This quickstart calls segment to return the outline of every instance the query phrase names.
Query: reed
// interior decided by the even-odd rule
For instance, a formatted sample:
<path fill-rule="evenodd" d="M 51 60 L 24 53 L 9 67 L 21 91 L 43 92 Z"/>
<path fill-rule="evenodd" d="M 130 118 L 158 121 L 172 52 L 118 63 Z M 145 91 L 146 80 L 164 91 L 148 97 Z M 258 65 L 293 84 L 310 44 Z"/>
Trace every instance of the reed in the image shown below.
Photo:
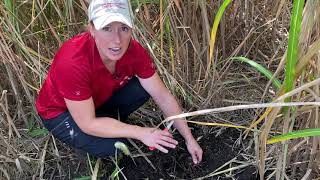
<path fill-rule="evenodd" d="M 239 163 L 237 157 L 220 168 L 200 178 L 219 176 L 233 176 L 239 171 L 249 165 L 260 164 L 259 171 L 262 179 L 267 171 L 271 174 L 270 178 L 288 177 L 293 179 L 318 177 L 318 170 L 313 166 L 319 159 L 315 154 L 319 145 L 317 136 L 319 128 L 319 85 L 318 81 L 320 61 L 319 54 L 320 46 L 319 27 L 320 1 L 310 1 L 295 0 L 293 4 L 283 0 L 250 1 L 230 0 L 218 1 L 172 0 L 131 0 L 135 22 L 135 36 L 149 51 L 165 84 L 180 101 L 186 112 L 191 114 L 182 114 L 191 123 L 204 129 L 226 131 L 230 128 L 237 128 L 241 132 L 248 131 L 247 140 L 255 143 L 245 149 L 256 149 L 256 154 L 246 151 L 252 159 Z M 87 20 L 85 15 L 88 4 L 86 0 L 24 1 L 5 0 L 0 2 L 0 94 L 0 142 L 1 146 L 0 151 L 0 179 L 50 178 L 52 167 L 62 177 L 70 176 L 68 169 L 64 169 L 60 166 L 61 162 L 72 160 L 70 153 L 61 142 L 56 142 L 43 127 L 35 111 L 35 98 L 46 76 L 47 70 L 56 51 L 64 41 L 78 33 L 86 31 Z M 144 123 L 155 126 L 161 123 L 153 103 L 149 103 L 135 114 L 148 120 Z M 87 171 L 79 172 L 83 179 L 98 177 L 102 170 L 99 163 L 95 162 L 96 168 L 87 167 Z M 294 110 L 288 107 L 288 114 L 283 110 L 283 106 L 296 106 Z M 146 154 L 142 155 L 151 166 L 156 169 Z M 135 145 L 137 151 L 142 154 L 140 147 Z M 243 117 L 236 117 L 240 111 Z M 270 88 L 267 81 L 275 87 Z M 307 156 L 300 156 L 305 151 Z M 307 162 L 302 165 L 298 161 Z M 259 119 L 250 124 L 253 119 Z M 296 174 L 298 168 L 302 171 Z M 282 64 L 281 59 L 287 60 Z"/>
<path fill-rule="evenodd" d="M 213 52 L 215 43 L 216 35 L 218 27 L 219 24 L 222 16 L 224 12 L 227 7 L 232 1 L 233 0 L 224 0 L 224 1 L 220 7 L 216 15 L 212 26 L 211 33 L 209 49 L 209 61 L 207 66 L 206 75 L 208 75 L 210 68 L 211 70 L 211 65 L 214 64 L 213 57 Z"/>
<path fill-rule="evenodd" d="M 299 36 L 305 36 L 308 31 L 312 31 L 314 25 L 306 25 L 306 20 L 302 21 L 302 11 L 304 7 L 304 1 L 294 1 L 294 7 L 292 13 L 290 28 L 287 56 L 285 79 L 284 87 L 279 91 L 279 95 L 283 92 L 287 92 L 291 90 L 295 87 L 296 81 L 299 78 L 304 79 L 304 76 L 297 72 L 298 66 L 296 65 L 299 58 L 307 55 L 308 53 L 303 56 L 304 48 L 302 45 L 307 40 L 301 40 L 299 43 Z M 264 124 L 265 126 L 263 129 L 261 137 L 261 145 L 260 154 L 262 154 L 260 168 L 260 178 L 264 177 L 263 176 L 265 160 L 264 159 L 266 140 L 268 134 L 271 128 L 275 121 L 276 114 L 280 113 L 279 109 L 270 109 L 262 116 L 266 117 L 265 114 L 270 114 L 268 120 L 267 118 Z M 291 138 L 295 137 L 302 136 L 302 134 L 293 132 L 294 133 L 284 134 L 291 131 L 296 123 L 296 119 L 299 115 L 297 109 L 291 109 L 285 108 L 283 112 L 284 114 L 283 119 L 283 123 L 282 127 L 284 135 L 282 135 L 278 138 Z M 282 146 L 282 151 L 278 154 L 278 158 L 276 171 L 276 175 L 277 179 L 283 179 L 286 175 L 288 144 L 284 143 Z M 305 8 L 305 12 L 309 12 L 310 4 L 313 4 L 313 6 L 317 6 L 314 2 L 308 1 Z M 304 31 L 300 33 L 300 27 L 305 25 Z M 308 13 L 304 13 L 304 19 L 308 19 Z M 277 140 L 278 136 L 277 135 L 273 140 Z M 290 101 L 293 99 L 286 99 L 286 101 Z M 308 172 L 305 177 L 309 176 Z M 318 109 L 318 106 L 313 108 Z M 302 63 L 300 61 L 298 64 Z M 317 87 L 318 85 L 314 86 Z M 297 53 L 300 52 L 300 54 Z"/>

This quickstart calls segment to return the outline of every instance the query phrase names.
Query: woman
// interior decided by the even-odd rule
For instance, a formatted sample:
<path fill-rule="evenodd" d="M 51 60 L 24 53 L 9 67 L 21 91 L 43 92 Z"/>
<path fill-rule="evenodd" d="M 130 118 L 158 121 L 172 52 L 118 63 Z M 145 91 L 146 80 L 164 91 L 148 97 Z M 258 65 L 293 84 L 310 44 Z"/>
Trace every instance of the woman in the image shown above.
<path fill-rule="evenodd" d="M 151 97 L 165 114 L 165 116 L 172 116 L 182 112 L 177 102 L 164 85 L 156 72 L 151 59 L 146 51 L 136 40 L 132 39 L 132 20 L 130 16 L 127 0 L 92 0 L 88 8 L 89 20 L 89 31 L 78 35 L 65 42 L 56 54 L 45 82 L 38 96 L 36 104 L 37 110 L 46 128 L 51 131 L 54 136 L 70 146 L 84 151 L 94 156 L 103 157 L 115 154 L 114 142 L 119 141 L 125 141 L 125 137 L 139 140 L 147 146 L 155 148 L 167 154 L 169 148 L 175 148 L 178 143 L 169 132 L 157 129 L 132 125 L 116 120 L 126 120 L 129 114 L 137 109 Z M 175 120 L 174 125 L 184 138 L 189 152 L 195 164 L 199 163 L 202 158 L 202 150 L 188 128 L 186 121 L 182 120 Z"/>

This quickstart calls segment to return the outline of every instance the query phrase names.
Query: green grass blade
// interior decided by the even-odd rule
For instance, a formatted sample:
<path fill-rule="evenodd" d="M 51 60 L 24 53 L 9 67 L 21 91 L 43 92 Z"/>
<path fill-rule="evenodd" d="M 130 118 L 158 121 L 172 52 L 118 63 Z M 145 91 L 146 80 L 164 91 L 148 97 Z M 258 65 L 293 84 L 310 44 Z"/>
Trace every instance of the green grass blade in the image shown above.
<path fill-rule="evenodd" d="M 298 45 L 301 26 L 302 18 L 302 14 L 304 6 L 305 0 L 294 0 L 290 26 L 289 36 L 286 60 L 285 73 L 284 88 L 285 94 L 295 88 L 295 81 L 296 77 Z M 281 172 L 284 172 L 286 167 L 288 152 L 288 144 L 283 144 L 282 149 L 282 153 L 283 157 L 280 162 L 281 157 L 278 162 L 282 169 L 277 169 L 277 178 L 284 179 L 284 174 Z M 292 127 L 295 123 L 296 109 L 292 109 L 291 115 L 288 107 L 283 108 L 284 114 L 284 120 L 288 121 L 291 117 L 292 120 L 291 125 Z M 284 132 L 291 131 L 288 124 L 284 123 L 284 127 L 283 128 Z M 284 102 L 290 102 L 292 98 L 286 98 Z"/>
<path fill-rule="evenodd" d="M 121 170 L 117 168 L 112 172 L 112 174 L 110 176 L 112 180 L 118 180 L 119 178 L 119 174 Z"/>
<path fill-rule="evenodd" d="M 83 177 L 72 179 L 75 180 L 91 180 L 91 176 L 81 176 Z"/>
<path fill-rule="evenodd" d="M 16 17 L 17 17 L 16 11 L 15 8 L 15 1 L 11 0 L 4 0 L 4 4 L 9 13 L 8 12 L 9 19 L 11 23 L 16 30 L 17 31 L 19 32 L 19 29 Z"/>
<path fill-rule="evenodd" d="M 13 0 L 4 0 L 4 4 L 7 9 L 11 14 L 9 14 L 10 18 L 10 21 L 13 22 L 14 20 L 14 16 L 12 15 L 16 14 L 14 12 L 14 6 L 13 2 L 14 4 Z"/>
<path fill-rule="evenodd" d="M 212 61 L 214 47 L 215 43 L 216 35 L 218 27 L 219 24 L 222 16 L 226 8 L 232 1 L 233 0 L 225 0 L 221 6 L 220 7 L 215 17 L 211 32 L 211 35 L 209 47 L 209 61 L 208 65 L 207 70 L 210 69 L 210 68 Z"/>
<path fill-rule="evenodd" d="M 36 137 L 41 137 L 45 136 L 49 134 L 49 131 L 47 129 L 43 128 L 38 128 L 40 129 L 35 129 L 29 132 L 29 134 L 30 136 L 35 138 Z"/>
<path fill-rule="evenodd" d="M 289 92 L 290 91 L 294 88 L 295 82 L 295 78 L 297 58 L 298 47 L 299 33 L 301 28 L 302 14 L 305 0 L 295 0 L 293 6 L 293 12 L 290 25 L 290 30 L 289 34 L 288 47 L 286 64 L 285 79 L 285 92 Z"/>
<path fill-rule="evenodd" d="M 261 65 L 245 57 L 233 57 L 229 59 L 234 60 L 235 60 L 247 63 L 248 64 L 255 68 L 257 70 L 264 75 L 265 75 L 270 81 L 273 75 L 272 73 Z M 279 90 L 281 86 L 281 84 L 280 80 L 279 80 L 275 78 L 272 82 L 275 87 Z"/>
<path fill-rule="evenodd" d="M 316 136 L 320 136 L 320 128 L 314 128 L 312 129 L 306 129 L 292 132 L 276 136 L 273 137 L 268 140 L 267 139 L 267 144 L 271 144 L 287 140 L 295 139 L 305 137 Z"/>

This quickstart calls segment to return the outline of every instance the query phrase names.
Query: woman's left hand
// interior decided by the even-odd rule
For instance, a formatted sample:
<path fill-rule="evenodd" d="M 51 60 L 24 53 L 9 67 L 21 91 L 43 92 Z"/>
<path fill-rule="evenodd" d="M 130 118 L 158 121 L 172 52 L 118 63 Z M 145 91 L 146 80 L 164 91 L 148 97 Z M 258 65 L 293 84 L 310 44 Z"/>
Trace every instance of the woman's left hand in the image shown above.
<path fill-rule="evenodd" d="M 193 137 L 187 140 L 186 141 L 186 145 L 188 150 L 192 157 L 193 163 L 196 164 L 200 163 L 202 160 L 203 151 L 202 149 L 194 138 Z"/>

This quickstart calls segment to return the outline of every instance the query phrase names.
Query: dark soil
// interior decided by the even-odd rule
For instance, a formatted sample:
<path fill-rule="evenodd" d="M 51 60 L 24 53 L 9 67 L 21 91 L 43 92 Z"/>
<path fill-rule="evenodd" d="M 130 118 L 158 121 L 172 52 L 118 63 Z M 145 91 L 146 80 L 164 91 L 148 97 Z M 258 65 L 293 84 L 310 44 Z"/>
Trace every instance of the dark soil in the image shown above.
<path fill-rule="evenodd" d="M 132 158 L 128 157 L 124 157 L 118 164 L 126 178 L 130 180 L 147 179 L 195 179 L 204 177 L 215 171 L 218 172 L 243 165 L 241 162 L 246 163 L 255 161 L 252 148 L 249 141 L 252 140 L 252 137 L 241 139 L 243 131 L 232 128 L 228 128 L 201 126 L 191 125 L 193 135 L 198 141 L 203 150 L 203 159 L 201 163 L 197 165 L 193 165 L 191 157 L 187 150 L 184 140 L 178 132 L 173 133 L 174 137 L 179 143 L 176 149 L 170 151 L 166 154 L 159 151 L 151 151 L 139 141 L 134 141 L 141 149 L 152 163 L 156 169 L 153 169 L 149 163 L 141 156 Z M 49 166 L 55 168 L 48 170 L 45 174 L 45 179 L 90 179 L 91 173 L 88 158 L 84 155 L 80 155 L 73 150 L 58 142 L 61 159 L 59 161 L 59 166 L 55 163 Z M 250 180 L 258 179 L 255 164 L 250 164 L 243 168 L 225 172 L 204 179 L 229 179 Z M 108 179 L 116 167 L 109 157 L 103 160 L 99 168 L 99 179 Z M 131 145 L 129 147 L 133 155 L 139 155 L 138 151 Z M 92 168 L 94 168 L 96 158 L 90 157 Z M 46 157 L 50 160 L 50 152 Z M 119 175 L 120 179 L 124 179 L 120 173 Z M 217 169 L 227 163 L 225 167 Z M 233 163 L 228 163 L 230 160 L 234 160 Z M 52 153 L 52 158 L 55 159 L 55 157 Z"/>
<path fill-rule="evenodd" d="M 203 177 L 211 173 L 221 166 L 234 158 L 238 161 L 246 161 L 243 157 L 244 152 L 243 148 L 246 147 L 247 142 L 245 141 L 240 143 L 240 145 L 236 145 L 236 141 L 240 136 L 241 131 L 231 128 L 224 129 L 218 128 L 209 128 L 205 134 L 203 131 L 203 127 L 194 127 L 193 133 L 196 138 L 202 136 L 202 138 L 198 141 L 204 152 L 203 161 L 198 165 L 193 165 L 191 158 L 187 150 L 182 137 L 177 132 L 173 135 L 180 143 L 175 150 L 171 150 L 167 155 L 158 151 L 150 151 L 139 142 L 135 142 L 142 148 L 142 150 L 157 169 L 153 169 L 147 161 L 142 157 L 134 157 L 134 161 L 129 157 L 124 157 L 119 164 L 120 167 L 126 178 L 130 180 L 143 179 L 194 179 Z M 257 172 L 255 166 L 248 166 L 239 170 L 229 171 L 212 177 L 204 178 L 207 179 L 237 179 L 244 180 L 257 179 Z M 108 179 L 115 168 L 114 163 L 109 159 L 105 159 L 100 167 L 99 172 L 100 179 Z M 89 161 L 82 160 L 82 165 L 78 164 L 77 167 L 77 172 L 73 173 L 69 178 L 83 177 L 87 174 L 88 177 L 91 172 L 84 173 L 85 169 L 88 171 L 89 167 L 86 163 Z M 218 171 L 220 171 L 240 165 L 240 163 L 235 162 Z M 70 162 L 62 162 L 62 166 L 67 165 L 66 169 L 70 169 Z M 138 154 L 132 146 L 132 154 Z M 119 175 L 120 179 L 124 179 L 122 175 Z"/>
<path fill-rule="evenodd" d="M 182 137 L 175 133 L 175 137 L 179 140 L 180 144 L 175 150 L 171 150 L 167 155 L 158 151 L 157 152 L 153 152 L 148 157 L 157 169 L 155 170 L 141 157 L 134 159 L 136 166 L 132 160 L 129 160 L 119 164 L 123 167 L 124 173 L 128 179 L 192 179 L 202 177 L 207 175 L 234 158 L 238 156 L 237 160 L 241 160 L 241 156 L 240 153 L 242 153 L 241 146 L 234 146 L 235 142 L 240 135 L 238 130 L 229 128 L 224 130 L 220 135 L 216 137 L 212 134 L 203 136 L 199 143 L 204 150 L 203 161 L 198 165 L 194 165 L 190 155 L 187 150 Z M 226 174 L 233 174 L 232 176 L 237 179 L 256 179 L 256 171 L 255 167 L 249 167 L 240 171 L 234 171 L 208 178 L 206 179 L 233 179 Z M 230 168 L 230 164 L 226 167 L 221 170 Z M 194 137 L 198 137 L 196 132 Z"/>

